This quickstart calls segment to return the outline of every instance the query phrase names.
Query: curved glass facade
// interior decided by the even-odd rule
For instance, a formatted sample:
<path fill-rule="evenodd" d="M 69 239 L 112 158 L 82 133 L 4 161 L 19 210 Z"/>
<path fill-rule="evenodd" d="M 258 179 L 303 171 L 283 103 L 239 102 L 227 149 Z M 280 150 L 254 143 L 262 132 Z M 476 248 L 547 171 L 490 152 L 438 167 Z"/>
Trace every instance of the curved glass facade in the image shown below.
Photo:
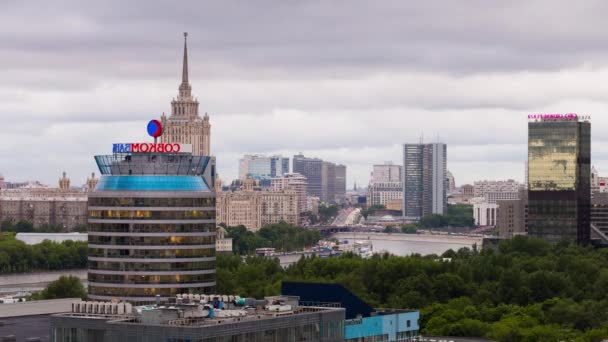
<path fill-rule="evenodd" d="M 89 196 L 89 275 L 89 298 L 95 300 L 105 300 L 113 298 L 140 302 L 155 301 L 157 296 L 166 297 L 182 293 L 211 293 L 215 291 L 215 194 L 208 184 L 213 184 L 211 171 L 207 167 L 214 168 L 215 160 L 209 157 L 145 155 L 139 154 L 133 158 L 126 155 L 97 157 L 103 175 L 95 189 Z"/>

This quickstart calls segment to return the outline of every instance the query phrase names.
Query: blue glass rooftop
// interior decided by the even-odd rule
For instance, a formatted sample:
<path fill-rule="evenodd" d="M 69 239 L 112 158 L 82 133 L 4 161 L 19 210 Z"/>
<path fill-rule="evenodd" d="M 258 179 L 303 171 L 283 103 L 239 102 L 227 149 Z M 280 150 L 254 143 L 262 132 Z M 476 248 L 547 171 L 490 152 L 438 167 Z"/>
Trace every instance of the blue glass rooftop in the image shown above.
<path fill-rule="evenodd" d="M 211 191 L 201 176 L 174 176 L 152 175 L 121 175 L 119 176 L 102 176 L 96 187 L 96 191 Z"/>

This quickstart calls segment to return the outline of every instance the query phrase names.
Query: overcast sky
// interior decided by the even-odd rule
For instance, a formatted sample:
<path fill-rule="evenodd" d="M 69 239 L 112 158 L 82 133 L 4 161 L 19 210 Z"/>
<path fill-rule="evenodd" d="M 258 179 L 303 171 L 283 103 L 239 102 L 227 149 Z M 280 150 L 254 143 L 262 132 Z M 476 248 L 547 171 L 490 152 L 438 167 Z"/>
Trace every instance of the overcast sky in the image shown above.
<path fill-rule="evenodd" d="M 29 1 L 7 0 L 0 2 L 0 172 L 9 182 L 38 179 L 53 186 L 64 169 L 76 184 L 82 184 L 90 173 L 97 170 L 92 155 L 111 153 L 111 143 L 148 140 L 145 127 L 148 120 L 170 111 L 170 102 L 180 82 L 183 32 L 188 30 L 190 82 L 200 102 L 201 115 L 208 111 L 212 126 L 212 153 L 217 157 L 218 171 L 225 181 L 237 177 L 239 157 L 246 153 L 282 154 L 290 157 L 297 152 L 348 165 L 348 184 L 367 184 L 372 165 L 386 161 L 402 164 L 401 143 L 418 141 L 422 135 L 426 142 L 442 141 L 448 144 L 448 165 L 458 185 L 476 180 L 512 178 L 523 181 L 527 138 L 527 113 L 578 113 L 592 116 L 592 163 L 604 174 L 608 174 L 608 2 L 604 1 L 378 1 L 259 1 L 109 1 Z"/>

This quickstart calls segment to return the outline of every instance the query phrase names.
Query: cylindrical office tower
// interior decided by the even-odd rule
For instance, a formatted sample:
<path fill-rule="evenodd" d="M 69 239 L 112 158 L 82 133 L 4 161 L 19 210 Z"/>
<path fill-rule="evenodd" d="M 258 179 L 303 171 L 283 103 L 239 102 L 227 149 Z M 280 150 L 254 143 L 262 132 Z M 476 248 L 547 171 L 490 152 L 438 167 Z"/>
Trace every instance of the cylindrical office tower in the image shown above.
<path fill-rule="evenodd" d="M 115 154 L 95 157 L 102 176 L 94 191 L 89 194 L 89 251 L 88 290 L 90 299 L 101 300 L 119 299 L 134 302 L 154 301 L 158 294 L 163 298 L 182 293 L 212 293 L 215 289 L 215 193 L 213 187 L 215 174 L 215 161 L 213 157 L 194 156 L 190 153 L 131 153 L 132 147 L 120 148 L 115 147 Z"/>

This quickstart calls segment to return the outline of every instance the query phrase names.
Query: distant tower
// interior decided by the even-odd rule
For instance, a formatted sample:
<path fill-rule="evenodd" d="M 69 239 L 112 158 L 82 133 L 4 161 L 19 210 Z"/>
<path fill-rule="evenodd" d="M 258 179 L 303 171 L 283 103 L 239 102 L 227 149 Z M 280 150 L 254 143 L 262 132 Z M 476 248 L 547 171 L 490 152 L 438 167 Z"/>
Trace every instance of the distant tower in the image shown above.
<path fill-rule="evenodd" d="M 253 191 L 254 185 L 254 181 L 252 178 L 248 177 L 248 178 L 244 180 L 243 185 L 243 190 L 246 191 Z"/>
<path fill-rule="evenodd" d="M 86 184 L 87 192 L 90 192 L 94 190 L 99 180 L 99 179 L 95 177 L 95 172 L 91 173 L 91 178 L 87 178 Z"/>
<path fill-rule="evenodd" d="M 220 176 L 216 174 L 215 183 L 214 185 L 216 193 L 217 192 L 222 192 L 222 180 L 218 177 Z"/>
<path fill-rule="evenodd" d="M 178 97 L 173 99 L 171 103 L 171 112 L 168 118 L 164 113 L 161 116 L 161 121 L 163 128 L 163 134 L 160 139 L 164 143 L 174 143 L 191 144 L 193 148 L 193 155 L 201 155 L 206 156 L 210 155 L 210 132 L 211 126 L 207 112 L 202 119 L 199 114 L 199 103 L 197 99 L 192 96 L 191 87 L 188 77 L 187 33 L 184 33 L 184 47 L 182 77 L 182 81 L 179 87 Z"/>
<path fill-rule="evenodd" d="M 70 180 L 67 176 L 66 172 L 64 170 L 63 175 L 63 177 L 59 179 L 59 186 L 60 190 L 64 191 L 68 191 L 70 188 Z"/>

